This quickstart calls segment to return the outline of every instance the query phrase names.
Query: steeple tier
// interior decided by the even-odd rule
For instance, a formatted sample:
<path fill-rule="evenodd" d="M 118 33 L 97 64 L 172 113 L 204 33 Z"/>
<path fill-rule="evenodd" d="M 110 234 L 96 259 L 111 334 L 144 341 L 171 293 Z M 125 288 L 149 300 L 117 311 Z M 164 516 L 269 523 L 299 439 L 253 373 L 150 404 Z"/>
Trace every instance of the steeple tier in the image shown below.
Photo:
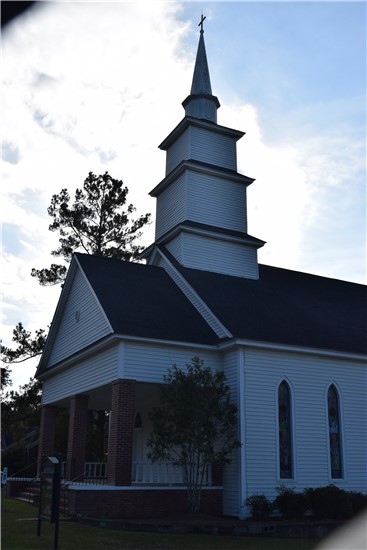
<path fill-rule="evenodd" d="M 204 40 L 204 31 L 201 29 L 196 59 L 193 78 L 190 95 L 184 100 L 182 104 L 185 109 L 185 115 L 200 119 L 204 119 L 212 122 L 217 123 L 217 110 L 220 106 L 219 100 L 216 96 L 212 95 L 212 91 L 209 71 Z"/>

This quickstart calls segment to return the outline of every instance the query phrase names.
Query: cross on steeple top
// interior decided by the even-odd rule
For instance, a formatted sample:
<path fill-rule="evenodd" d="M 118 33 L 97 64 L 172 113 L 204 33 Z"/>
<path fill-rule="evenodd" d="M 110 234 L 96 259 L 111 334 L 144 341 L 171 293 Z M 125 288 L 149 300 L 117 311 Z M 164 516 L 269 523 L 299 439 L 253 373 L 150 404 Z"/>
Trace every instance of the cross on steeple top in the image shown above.
<path fill-rule="evenodd" d="M 204 21 L 206 18 L 207 17 L 202 15 L 204 14 L 201 14 L 201 19 L 198 25 L 199 26 L 201 27 L 200 32 L 200 33 L 204 33 L 203 26 Z"/>

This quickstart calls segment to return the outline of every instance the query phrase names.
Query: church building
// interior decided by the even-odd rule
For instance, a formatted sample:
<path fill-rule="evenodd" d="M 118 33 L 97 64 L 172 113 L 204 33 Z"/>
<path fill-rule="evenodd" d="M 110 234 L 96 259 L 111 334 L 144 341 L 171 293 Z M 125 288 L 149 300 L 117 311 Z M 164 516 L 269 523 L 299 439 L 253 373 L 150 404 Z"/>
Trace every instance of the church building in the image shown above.
<path fill-rule="evenodd" d="M 343 489 L 367 492 L 367 412 L 366 408 L 367 304 L 364 285 L 258 264 L 258 250 L 266 243 L 248 233 L 246 192 L 253 179 L 237 172 L 236 144 L 244 132 L 217 124 L 218 99 L 212 92 L 202 24 L 190 95 L 183 101 L 184 117 L 158 147 L 167 153 L 165 175 L 149 194 L 157 199 L 155 241 L 141 254 L 146 263 L 134 263 L 76 253 L 73 257 L 36 375 L 43 383 L 39 457 L 53 455 L 58 410 L 69 409 L 69 432 L 64 477 L 69 487 L 69 513 L 112 518 L 163 516 L 186 509 L 186 492 L 182 470 L 168 463 L 150 463 L 147 444 L 151 428 L 149 412 L 159 401 L 159 389 L 168 368 L 174 364 L 182 368 L 196 356 L 213 369 L 223 369 L 238 411 L 238 437 L 242 446 L 232 452 L 230 463 L 220 468 L 209 464 L 201 503 L 205 511 L 241 518 L 248 518 L 247 497 L 260 493 L 273 500 L 280 485 L 297 490 L 333 484 Z M 109 419 L 107 448 L 98 461 L 91 462 L 87 454 L 87 424 L 92 410 Z"/>

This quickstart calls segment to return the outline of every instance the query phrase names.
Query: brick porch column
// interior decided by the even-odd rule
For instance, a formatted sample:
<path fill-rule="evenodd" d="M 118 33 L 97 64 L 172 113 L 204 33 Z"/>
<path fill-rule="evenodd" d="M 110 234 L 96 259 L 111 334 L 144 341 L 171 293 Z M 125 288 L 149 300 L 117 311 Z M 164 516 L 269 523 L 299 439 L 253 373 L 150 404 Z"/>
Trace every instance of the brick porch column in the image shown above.
<path fill-rule="evenodd" d="M 67 460 L 67 468 L 66 479 L 71 480 L 84 475 L 84 466 L 86 454 L 87 431 L 88 409 L 88 403 L 89 395 L 74 395 L 70 400 L 70 406 L 69 429 L 68 437 Z"/>
<path fill-rule="evenodd" d="M 42 463 L 42 458 L 46 456 L 54 456 L 54 446 L 55 430 L 56 418 L 58 411 L 58 407 L 50 405 L 45 405 L 41 407 L 40 432 L 39 437 L 38 460 L 37 469 L 37 475 L 39 475 L 41 471 Z"/>
<path fill-rule="evenodd" d="M 108 454 L 108 484 L 116 486 L 131 486 L 132 466 L 133 436 L 134 416 L 135 388 L 136 380 L 130 380 L 120 379 L 113 382 L 112 387 L 111 421 Z"/>
<path fill-rule="evenodd" d="M 105 456 L 105 432 L 106 414 L 104 410 L 97 410 L 97 439 L 96 448 L 97 456 L 99 460 L 104 461 L 106 457 Z"/>

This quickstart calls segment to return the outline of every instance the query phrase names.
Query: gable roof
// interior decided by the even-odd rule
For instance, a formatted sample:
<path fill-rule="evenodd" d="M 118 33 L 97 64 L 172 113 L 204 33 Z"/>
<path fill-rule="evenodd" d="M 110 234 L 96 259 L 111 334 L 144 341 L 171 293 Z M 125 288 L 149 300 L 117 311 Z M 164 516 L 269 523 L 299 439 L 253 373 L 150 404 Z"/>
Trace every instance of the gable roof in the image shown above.
<path fill-rule="evenodd" d="M 236 339 L 269 344 L 303 347 L 355 354 L 367 354 L 367 288 L 362 285 L 259 264 L 259 279 L 255 280 L 182 267 L 172 258 L 175 267 L 217 318 Z M 118 335 L 167 341 L 206 345 L 216 345 L 221 341 L 171 278 L 162 267 L 128 262 L 78 253 L 71 265 L 71 280 L 66 282 L 38 369 L 37 375 L 45 370 L 62 314 L 68 300 L 76 269 L 82 269 L 114 333 Z"/>
<path fill-rule="evenodd" d="M 365 285 L 357 284 L 259 264 L 259 280 L 254 280 L 180 267 L 176 263 L 176 267 L 214 313 L 236 338 L 281 344 L 302 346 L 353 353 L 367 353 L 367 294 Z"/>
<path fill-rule="evenodd" d="M 76 257 L 100 303 L 115 333 L 129 336 L 205 344 L 214 344 L 219 340 L 200 315 L 164 270 L 159 267 L 88 255 L 77 253 Z"/>

